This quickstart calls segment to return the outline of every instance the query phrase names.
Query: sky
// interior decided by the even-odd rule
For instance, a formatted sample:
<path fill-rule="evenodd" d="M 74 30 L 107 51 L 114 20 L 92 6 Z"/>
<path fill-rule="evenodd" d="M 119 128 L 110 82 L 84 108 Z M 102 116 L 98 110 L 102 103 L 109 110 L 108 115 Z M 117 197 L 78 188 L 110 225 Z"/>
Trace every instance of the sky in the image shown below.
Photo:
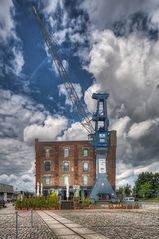
<path fill-rule="evenodd" d="M 15 190 L 34 190 L 35 172 L 35 157 L 34 142 L 37 137 L 40 141 L 69 140 L 78 140 L 87 139 L 87 133 L 82 127 L 80 123 L 82 119 L 77 118 L 76 108 L 71 104 L 61 79 L 45 44 L 32 11 L 32 4 L 36 4 L 39 13 L 52 39 L 55 43 L 64 65 L 80 99 L 87 109 L 90 117 L 97 107 L 91 97 L 92 92 L 108 92 L 110 96 L 108 102 L 108 112 L 110 123 L 109 130 L 117 130 L 117 186 L 133 183 L 139 173 L 147 171 L 159 172 L 159 149 L 158 145 L 159 139 L 159 106 L 158 102 L 159 94 L 159 8 L 159 0 L 117 0 L 79 0 L 75 1 L 71 0 L 0 0 L 0 182 L 14 185 Z"/>

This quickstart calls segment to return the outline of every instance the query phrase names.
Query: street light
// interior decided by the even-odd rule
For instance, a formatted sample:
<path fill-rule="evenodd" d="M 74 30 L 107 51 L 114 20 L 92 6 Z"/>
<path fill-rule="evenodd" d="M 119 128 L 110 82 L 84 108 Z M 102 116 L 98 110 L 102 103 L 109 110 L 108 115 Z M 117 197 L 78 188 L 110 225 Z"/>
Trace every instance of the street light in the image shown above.
<path fill-rule="evenodd" d="M 66 196 L 68 202 L 69 196 L 69 183 L 67 183 L 66 186 Z"/>

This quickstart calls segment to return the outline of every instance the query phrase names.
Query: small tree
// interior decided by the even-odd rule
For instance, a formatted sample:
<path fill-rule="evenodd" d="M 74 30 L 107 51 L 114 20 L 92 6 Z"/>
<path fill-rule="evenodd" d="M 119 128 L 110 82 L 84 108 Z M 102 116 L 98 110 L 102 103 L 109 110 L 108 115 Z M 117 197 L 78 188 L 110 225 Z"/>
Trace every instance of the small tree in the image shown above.
<path fill-rule="evenodd" d="M 87 197 L 83 199 L 82 204 L 83 208 L 88 208 L 90 206 L 91 202 L 89 198 Z"/>
<path fill-rule="evenodd" d="M 73 200 L 74 204 L 74 208 L 79 208 L 80 206 L 80 200 L 79 191 L 75 191 L 74 194 Z"/>
<path fill-rule="evenodd" d="M 57 196 L 56 192 L 52 192 L 49 197 L 49 204 L 51 208 L 55 208 L 59 207 L 59 203 L 60 205 L 58 198 L 58 194 Z"/>
<path fill-rule="evenodd" d="M 149 183 L 143 183 L 145 184 L 141 185 L 140 190 L 138 192 L 139 197 L 141 197 L 150 198 L 152 193 L 152 185 Z"/>

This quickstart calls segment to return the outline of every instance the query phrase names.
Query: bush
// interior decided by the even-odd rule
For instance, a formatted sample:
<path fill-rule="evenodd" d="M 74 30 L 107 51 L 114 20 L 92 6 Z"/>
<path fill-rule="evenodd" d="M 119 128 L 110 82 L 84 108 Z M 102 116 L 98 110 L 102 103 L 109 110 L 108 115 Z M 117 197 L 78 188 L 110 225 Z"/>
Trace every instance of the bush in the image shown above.
<path fill-rule="evenodd" d="M 60 205 L 60 203 L 58 199 L 58 195 L 54 192 L 52 192 L 49 197 L 49 207 L 52 208 L 58 208 Z"/>
<path fill-rule="evenodd" d="M 80 200 L 79 193 L 77 190 L 74 194 L 73 200 L 74 206 L 74 208 L 80 208 Z"/>
<path fill-rule="evenodd" d="M 27 208 L 25 209 L 34 208 L 32 209 L 39 208 L 45 209 L 48 208 L 59 208 L 60 205 L 57 194 L 56 193 L 52 193 L 50 196 L 46 197 L 42 196 L 43 197 L 32 197 L 28 198 L 24 197 L 22 200 L 18 199 L 16 200 L 15 207 L 18 209 Z"/>
<path fill-rule="evenodd" d="M 82 201 L 82 204 L 83 208 L 88 208 L 90 206 L 91 202 L 89 198 L 87 197 L 83 199 L 85 200 Z"/>

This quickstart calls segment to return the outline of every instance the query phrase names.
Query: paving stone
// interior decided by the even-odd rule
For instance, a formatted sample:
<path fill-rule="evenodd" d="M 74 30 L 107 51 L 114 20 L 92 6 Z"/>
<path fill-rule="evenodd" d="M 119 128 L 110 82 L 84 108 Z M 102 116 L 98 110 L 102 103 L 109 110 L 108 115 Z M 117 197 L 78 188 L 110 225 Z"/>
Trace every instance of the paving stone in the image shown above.
<path fill-rule="evenodd" d="M 58 239 L 80 239 L 83 238 L 77 235 L 66 235 L 64 236 L 58 236 Z"/>
<path fill-rule="evenodd" d="M 87 228 L 81 227 L 79 228 L 73 228 L 74 231 L 82 235 L 85 234 L 90 234 L 97 233 Z"/>
<path fill-rule="evenodd" d="M 74 235 L 75 233 L 69 229 L 65 227 L 64 229 L 59 228 L 61 229 L 57 228 L 55 228 L 53 229 L 54 233 L 58 236 L 59 235 Z"/>
<path fill-rule="evenodd" d="M 96 232 L 98 234 L 85 234 L 87 235 L 82 234 L 83 237 L 92 239 L 102 237 L 100 238 L 119 239 L 129 239 L 127 238 L 136 239 L 159 239 L 159 203 L 145 203 L 144 207 L 143 209 L 119 210 L 104 209 L 90 210 L 71 211 L 67 212 L 62 210 L 57 212 L 58 215 L 66 218 L 82 226 L 90 229 Z M 100 234 L 102 232 L 103 236 Z"/>
<path fill-rule="evenodd" d="M 33 211 L 33 227 L 31 227 L 31 212 L 29 211 L 19 211 L 18 214 L 18 238 L 21 239 L 57 239 L 57 237 L 53 232 L 42 219 L 39 215 L 37 215 L 36 211 Z M 15 211 L 14 207 L 10 204 L 8 204 L 7 207 L 8 208 L 0 209 L 0 239 L 15 239 L 16 237 L 16 222 Z"/>
<path fill-rule="evenodd" d="M 82 236 L 86 239 L 110 239 L 102 235 L 98 234 L 94 233 L 96 234 L 87 234 Z"/>
<path fill-rule="evenodd" d="M 56 229 L 60 228 L 60 230 L 63 229 L 67 228 L 63 225 L 59 223 L 57 224 L 49 224 L 48 226 L 52 229 Z"/>
<path fill-rule="evenodd" d="M 68 223 L 70 224 L 65 224 L 67 227 L 72 228 L 79 228 L 83 227 L 79 224 L 75 223 Z"/>

